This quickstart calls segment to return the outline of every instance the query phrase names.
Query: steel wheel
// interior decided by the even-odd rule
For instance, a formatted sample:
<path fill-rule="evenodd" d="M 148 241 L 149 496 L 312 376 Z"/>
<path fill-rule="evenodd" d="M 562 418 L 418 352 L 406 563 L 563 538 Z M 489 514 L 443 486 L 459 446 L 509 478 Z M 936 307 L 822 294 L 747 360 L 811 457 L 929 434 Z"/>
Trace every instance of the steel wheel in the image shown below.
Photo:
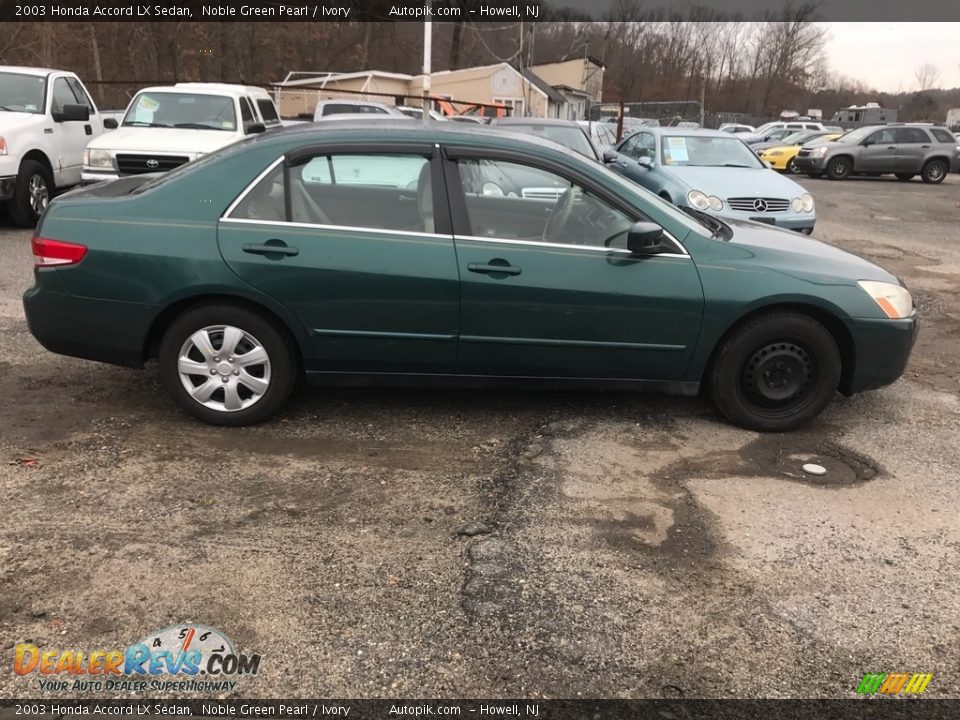
<path fill-rule="evenodd" d="M 793 342 L 781 342 L 768 344 L 756 350 L 744 365 L 740 377 L 740 389 L 747 401 L 762 413 L 778 414 L 782 412 L 792 412 L 805 401 L 809 390 L 816 382 L 816 364 L 804 348 Z"/>
<path fill-rule="evenodd" d="M 264 346 L 250 333 L 230 325 L 216 325 L 205 327 L 193 333 L 182 345 L 177 362 L 177 370 L 183 387 L 196 402 L 210 409 L 221 412 L 233 412 L 248 408 L 259 401 L 270 387 L 271 373 L 270 358 Z"/>
<path fill-rule="evenodd" d="M 30 177 L 28 184 L 28 193 L 29 203 L 32 211 L 38 216 L 42 215 L 48 204 L 49 200 L 49 190 L 45 179 L 39 174 L 35 174 Z"/>

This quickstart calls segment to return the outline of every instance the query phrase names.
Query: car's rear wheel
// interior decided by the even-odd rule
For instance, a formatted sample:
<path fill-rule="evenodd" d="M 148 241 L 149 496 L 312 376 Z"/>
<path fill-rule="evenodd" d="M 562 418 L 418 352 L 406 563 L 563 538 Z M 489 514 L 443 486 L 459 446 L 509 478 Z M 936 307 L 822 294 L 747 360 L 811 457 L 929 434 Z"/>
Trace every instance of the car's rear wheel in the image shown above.
<path fill-rule="evenodd" d="M 53 189 L 53 182 L 49 170 L 41 163 L 34 160 L 26 159 L 21 163 L 15 183 L 13 198 L 7 203 L 10 216 L 17 225 L 24 227 L 34 227 L 50 201 Z"/>
<path fill-rule="evenodd" d="M 921 178 L 924 183 L 937 184 L 944 180 L 948 171 L 947 165 L 943 160 L 935 159 L 927 162 L 923 167 L 921 171 Z"/>
<path fill-rule="evenodd" d="M 839 157 L 831 160 L 827 166 L 826 171 L 827 176 L 833 180 L 844 180 L 848 178 L 852 169 L 852 164 L 849 158 L 845 157 Z"/>
<path fill-rule="evenodd" d="M 901 181 L 909 181 L 914 177 L 914 173 L 897 173 L 896 178 Z"/>
<path fill-rule="evenodd" d="M 765 432 L 779 432 L 792 430 L 807 424 L 823 410 L 835 394 L 841 375 L 841 357 L 836 343 L 828 330 L 811 317 L 800 313 L 784 312 L 760 316 L 745 323 L 724 340 L 717 352 L 710 368 L 707 379 L 710 395 L 717 408 L 732 422 L 748 429 Z"/>
<path fill-rule="evenodd" d="M 291 347 L 281 332 L 267 319 L 247 309 L 223 305 L 205 305 L 188 310 L 174 321 L 163 336 L 159 353 L 160 375 L 165 388 L 182 408 L 199 419 L 218 425 L 247 425 L 263 421 L 276 412 L 288 397 L 296 381 L 296 364 Z"/>

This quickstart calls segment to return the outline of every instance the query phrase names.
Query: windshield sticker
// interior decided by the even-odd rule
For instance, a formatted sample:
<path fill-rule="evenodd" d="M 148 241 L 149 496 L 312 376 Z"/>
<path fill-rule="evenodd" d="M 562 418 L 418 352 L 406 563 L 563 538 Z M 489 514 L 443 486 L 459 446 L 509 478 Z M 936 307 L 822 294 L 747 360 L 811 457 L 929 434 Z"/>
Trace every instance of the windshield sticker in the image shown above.
<path fill-rule="evenodd" d="M 37 110 L 37 106 L 34 104 L 27 104 L 23 107 L 25 107 L 25 111 L 30 112 L 34 112 Z"/>
<path fill-rule="evenodd" d="M 149 112 L 155 112 L 159 107 L 158 102 L 147 96 L 141 96 L 137 106 L 137 110 L 143 110 Z"/>
<path fill-rule="evenodd" d="M 234 128 L 234 123 L 231 121 L 225 120 L 221 122 L 221 124 L 222 128 L 226 130 L 233 130 Z"/>
<path fill-rule="evenodd" d="M 681 137 L 667 137 L 666 158 L 667 163 L 678 162 L 676 163 L 688 162 L 689 158 L 685 138 Z"/>

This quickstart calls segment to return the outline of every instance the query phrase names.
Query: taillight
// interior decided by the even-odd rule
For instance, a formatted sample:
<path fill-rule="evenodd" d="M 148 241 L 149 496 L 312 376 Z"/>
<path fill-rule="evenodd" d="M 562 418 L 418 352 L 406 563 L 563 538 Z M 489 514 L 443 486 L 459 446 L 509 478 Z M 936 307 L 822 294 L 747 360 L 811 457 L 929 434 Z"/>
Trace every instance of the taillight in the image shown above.
<path fill-rule="evenodd" d="M 35 258 L 35 266 L 69 265 L 78 263 L 87 253 L 87 249 L 85 245 L 34 236 L 32 240 L 32 251 Z"/>

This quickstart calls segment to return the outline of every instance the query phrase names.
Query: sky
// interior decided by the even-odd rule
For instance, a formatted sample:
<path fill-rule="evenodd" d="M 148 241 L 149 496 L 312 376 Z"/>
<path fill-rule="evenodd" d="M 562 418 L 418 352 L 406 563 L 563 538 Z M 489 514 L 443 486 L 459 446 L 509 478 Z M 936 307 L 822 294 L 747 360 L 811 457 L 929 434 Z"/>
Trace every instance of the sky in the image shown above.
<path fill-rule="evenodd" d="M 918 65 L 928 63 L 935 65 L 941 72 L 936 86 L 944 88 L 960 87 L 960 23 L 914 23 L 908 22 L 876 23 L 835 22 L 826 24 L 830 37 L 826 49 L 832 71 L 861 81 L 877 90 L 891 92 L 917 90 L 918 85 L 914 72 Z"/>

